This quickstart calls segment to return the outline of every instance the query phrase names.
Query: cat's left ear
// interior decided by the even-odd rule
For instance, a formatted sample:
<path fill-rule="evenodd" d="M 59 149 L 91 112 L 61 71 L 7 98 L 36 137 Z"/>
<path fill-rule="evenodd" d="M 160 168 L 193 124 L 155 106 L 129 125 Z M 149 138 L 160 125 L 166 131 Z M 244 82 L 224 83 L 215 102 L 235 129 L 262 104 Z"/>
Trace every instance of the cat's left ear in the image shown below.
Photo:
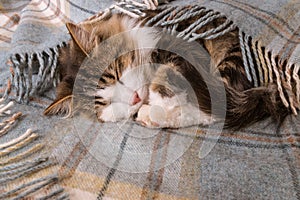
<path fill-rule="evenodd" d="M 90 52 L 91 52 L 95 45 L 91 33 L 86 30 L 82 26 L 71 23 L 66 23 L 66 26 L 71 36 L 74 41 L 87 56 L 88 56 Z"/>

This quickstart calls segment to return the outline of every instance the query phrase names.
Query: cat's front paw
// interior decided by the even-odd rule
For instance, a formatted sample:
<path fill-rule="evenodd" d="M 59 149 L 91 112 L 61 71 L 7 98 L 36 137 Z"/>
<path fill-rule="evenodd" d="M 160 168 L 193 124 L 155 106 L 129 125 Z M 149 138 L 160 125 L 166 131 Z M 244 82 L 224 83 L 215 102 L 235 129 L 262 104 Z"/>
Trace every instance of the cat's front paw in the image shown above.
<path fill-rule="evenodd" d="M 144 105 L 139 109 L 136 121 L 146 127 L 153 128 L 176 128 L 185 127 L 202 124 L 203 125 L 208 125 L 214 122 L 214 119 L 208 115 L 202 112 L 198 109 L 191 105 L 187 104 L 183 106 L 177 106 L 170 109 L 165 108 L 158 105 Z"/>
<path fill-rule="evenodd" d="M 142 125 L 146 127 L 153 128 L 163 127 L 162 126 L 165 120 L 165 114 L 164 109 L 158 106 L 142 105 L 137 114 L 137 118 L 135 120 Z"/>
<path fill-rule="evenodd" d="M 129 105 L 121 103 L 113 103 L 101 110 L 97 111 L 98 120 L 102 122 L 117 122 L 122 120 L 126 120 L 130 118 L 131 116 L 131 111 Z"/>

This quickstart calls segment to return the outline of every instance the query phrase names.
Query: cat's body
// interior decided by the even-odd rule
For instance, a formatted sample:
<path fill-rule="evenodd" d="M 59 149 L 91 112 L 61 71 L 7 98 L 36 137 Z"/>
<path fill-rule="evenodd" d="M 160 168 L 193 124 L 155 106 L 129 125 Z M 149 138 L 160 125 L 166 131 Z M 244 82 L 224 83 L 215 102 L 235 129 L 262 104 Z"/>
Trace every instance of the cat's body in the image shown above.
<path fill-rule="evenodd" d="M 72 91 L 77 72 L 81 64 L 89 53 L 96 54 L 101 60 L 103 56 L 98 50 L 91 51 L 102 42 L 114 35 L 121 34 L 122 39 L 115 48 L 121 48 L 133 50 L 118 57 L 112 64 L 107 67 L 99 79 L 97 90 L 95 96 L 95 107 L 98 119 L 103 122 L 110 121 L 117 121 L 131 117 L 148 127 L 180 127 L 201 124 L 209 124 L 217 118 L 219 113 L 211 113 L 211 107 L 210 92 L 217 94 L 225 87 L 226 99 L 220 99 L 220 106 L 226 105 L 226 126 L 237 127 L 247 125 L 271 115 L 277 118 L 288 113 L 280 101 L 277 93 L 273 85 L 259 88 L 252 88 L 252 84 L 247 79 L 244 70 L 238 36 L 238 30 L 236 29 L 218 38 L 210 40 L 197 40 L 207 51 L 211 58 L 211 66 L 205 66 L 204 73 L 213 78 L 207 82 L 203 78 L 204 74 L 200 74 L 191 63 L 180 55 L 157 48 L 163 44 L 166 50 L 170 45 L 183 49 L 189 49 L 189 45 L 186 41 L 174 40 L 164 36 L 159 28 L 143 28 L 147 18 L 138 21 L 120 14 L 115 14 L 102 21 L 91 24 L 76 25 L 68 24 L 69 30 L 73 38 L 67 47 L 61 50 L 61 56 L 59 62 L 62 77 L 62 81 L 57 89 L 57 99 L 45 111 L 46 115 L 62 113 L 71 114 L 71 105 Z M 202 29 L 207 29 L 211 26 L 216 26 L 226 19 L 218 19 Z M 219 83 L 219 77 L 214 77 L 215 71 L 219 71 L 224 85 Z M 183 21 L 179 26 L 179 30 L 186 28 L 187 23 Z M 150 10 L 148 17 L 154 16 L 158 13 Z M 191 52 L 191 59 L 198 57 L 196 52 Z M 213 91 L 209 91 L 207 83 L 213 87 Z"/>

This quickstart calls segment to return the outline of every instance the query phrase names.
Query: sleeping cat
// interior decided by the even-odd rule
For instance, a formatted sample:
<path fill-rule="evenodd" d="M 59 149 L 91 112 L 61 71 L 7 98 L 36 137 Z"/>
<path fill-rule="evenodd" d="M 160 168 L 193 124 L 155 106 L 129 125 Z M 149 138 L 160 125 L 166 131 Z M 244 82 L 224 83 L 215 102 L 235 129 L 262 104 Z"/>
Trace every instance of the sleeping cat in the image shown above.
<path fill-rule="evenodd" d="M 147 127 L 168 127 L 175 128 L 201 124 L 210 124 L 221 116 L 222 105 L 226 104 L 226 113 L 225 126 L 239 128 L 271 116 L 280 121 L 289 113 L 281 102 L 274 83 L 264 87 L 253 88 L 252 83 L 248 80 L 244 71 L 237 29 L 215 39 L 206 40 L 198 38 L 197 42 L 202 45 L 210 56 L 211 64 L 203 67 L 203 72 L 199 73 L 195 67 L 188 61 L 175 53 L 156 48 L 160 45 L 177 47 L 183 49 L 189 49 L 189 43 L 178 39 L 171 40 L 162 34 L 162 30 L 158 27 L 143 28 L 148 20 L 161 11 L 148 11 L 147 17 L 137 20 L 121 14 L 114 14 L 102 20 L 91 23 L 84 23 L 77 25 L 68 22 L 67 27 L 72 37 L 67 47 L 60 49 L 59 68 L 62 79 L 58 86 L 56 100 L 45 110 L 44 115 L 63 114 L 70 115 L 72 111 L 72 92 L 77 73 L 84 59 L 91 54 L 102 60 L 106 56 L 94 49 L 102 42 L 115 35 L 123 33 L 120 42 L 110 50 L 114 52 L 122 48 L 135 49 L 117 57 L 104 71 L 99 78 L 95 95 L 95 111 L 100 122 L 113 122 L 130 118 Z M 219 97 L 220 112 L 212 113 L 211 109 L 212 103 L 210 97 L 210 93 L 218 94 L 225 87 L 226 98 Z M 202 32 L 223 23 L 225 18 L 215 20 L 198 31 Z M 177 31 L 183 30 L 196 19 L 192 18 L 187 21 L 180 22 Z M 190 52 L 190 59 L 201 57 L 201 52 Z M 221 79 L 214 75 L 216 70 L 220 71 Z M 210 77 L 208 81 L 204 80 L 204 76 Z M 208 90 L 208 85 L 212 87 L 214 91 Z"/>

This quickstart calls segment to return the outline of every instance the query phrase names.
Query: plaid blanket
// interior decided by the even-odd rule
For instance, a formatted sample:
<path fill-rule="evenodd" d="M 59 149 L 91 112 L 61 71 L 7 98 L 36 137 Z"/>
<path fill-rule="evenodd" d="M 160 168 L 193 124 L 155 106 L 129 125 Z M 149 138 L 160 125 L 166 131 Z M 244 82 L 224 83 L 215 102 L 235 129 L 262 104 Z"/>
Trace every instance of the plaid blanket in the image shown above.
<path fill-rule="evenodd" d="M 0 7 L 0 86 L 2 95 L 8 95 L 12 83 L 11 99 L 31 101 L 27 105 L 17 104 L 12 108 L 12 113 L 22 111 L 26 116 L 18 122 L 18 126 L 11 126 L 6 135 L 0 135 L 0 199 L 36 198 L 73 199 L 300 199 L 300 150 L 299 117 L 292 115 L 287 118 L 281 127 L 276 127 L 269 119 L 238 131 L 224 130 L 220 133 L 218 129 L 210 127 L 193 127 L 174 130 L 150 130 L 128 121 L 100 124 L 84 113 L 71 119 L 61 119 L 57 117 L 46 118 L 41 115 L 43 109 L 53 98 L 50 88 L 57 84 L 55 72 L 58 50 L 69 37 L 64 26 L 67 21 L 79 22 L 109 7 L 113 2 L 108 1 L 34 0 L 10 1 L 0 0 Z M 220 12 L 235 23 L 242 32 L 241 41 L 245 44 L 244 53 L 249 69 L 249 78 L 260 85 L 260 76 L 268 66 L 272 67 L 272 81 L 289 80 L 297 85 L 299 65 L 299 50 L 300 4 L 296 1 L 263 1 L 253 0 L 245 2 L 235 0 L 187 1 L 177 0 L 169 5 L 180 5 L 195 4 Z M 28 128 L 32 128 L 41 137 L 33 142 L 23 142 L 20 151 L 8 151 L 7 146 L 21 136 Z M 18 160 L 14 158 L 38 144 L 44 144 L 44 149 L 29 156 L 24 156 Z M 290 107 L 297 107 L 296 103 L 298 94 L 296 89 L 295 96 L 283 96 Z M 256 64 L 257 73 L 251 73 L 251 60 L 259 59 L 260 67 Z M 0 128 L 6 123 L 5 119 L 12 114 L 2 111 Z M 201 154 L 204 144 L 214 147 L 206 154 Z M 25 164 L 32 166 L 28 172 L 16 167 Z M 39 167 L 46 160 L 36 161 L 48 157 L 53 163 Z M 271 80 L 268 70 L 266 75 L 261 83 Z M 47 183 L 34 188 L 34 183 L 43 183 L 46 179 Z M 283 84 L 282 89 L 289 91 Z M 54 190 L 50 185 L 55 183 Z M 42 170 L 32 170 L 38 167 Z"/>

